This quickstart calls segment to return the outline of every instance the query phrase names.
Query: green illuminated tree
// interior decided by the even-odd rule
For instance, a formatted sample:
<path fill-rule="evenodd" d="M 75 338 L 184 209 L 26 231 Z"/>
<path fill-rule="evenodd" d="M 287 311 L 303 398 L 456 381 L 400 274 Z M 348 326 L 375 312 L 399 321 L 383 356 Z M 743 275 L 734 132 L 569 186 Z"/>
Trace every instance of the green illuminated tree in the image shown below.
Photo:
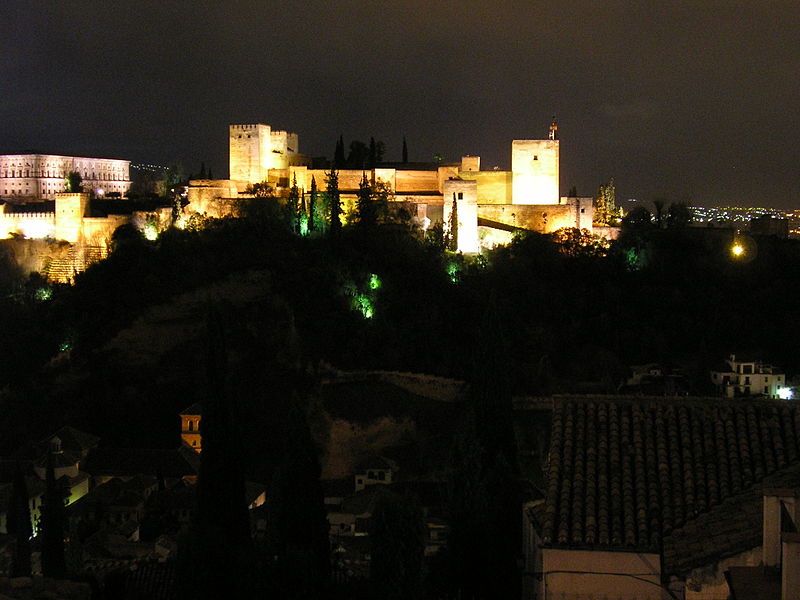
<path fill-rule="evenodd" d="M 330 212 L 330 232 L 333 237 L 338 237 L 342 226 L 341 219 L 342 210 L 340 194 L 338 184 L 338 174 L 333 166 L 326 176 L 326 194 Z"/>
<path fill-rule="evenodd" d="M 79 172 L 75 171 L 70 171 L 65 179 L 65 191 L 69 193 L 78 193 L 83 191 L 82 178 Z"/>
<path fill-rule="evenodd" d="M 31 577 L 31 548 L 30 539 L 32 532 L 31 517 L 29 507 L 29 500 L 26 482 L 21 467 L 17 464 L 15 470 L 10 501 L 8 509 L 7 526 L 7 532 L 15 537 L 15 549 L 13 557 L 12 577 Z"/>

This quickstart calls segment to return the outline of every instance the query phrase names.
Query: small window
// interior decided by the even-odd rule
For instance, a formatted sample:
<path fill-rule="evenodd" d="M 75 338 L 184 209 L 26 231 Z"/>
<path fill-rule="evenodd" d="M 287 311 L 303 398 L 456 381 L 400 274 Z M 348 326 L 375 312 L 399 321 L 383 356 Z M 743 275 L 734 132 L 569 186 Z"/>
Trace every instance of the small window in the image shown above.
<path fill-rule="evenodd" d="M 769 389 L 768 386 L 764 386 L 764 394 L 768 394 L 769 393 Z"/>
<path fill-rule="evenodd" d="M 580 211 L 581 214 L 585 214 L 585 209 L 583 208 L 581 208 Z"/>
<path fill-rule="evenodd" d="M 534 161 L 538 161 L 538 155 L 534 155 L 533 158 Z"/>
<path fill-rule="evenodd" d="M 194 423 L 192 420 L 188 420 L 188 430 L 190 431 L 194 431 Z"/>
<path fill-rule="evenodd" d="M 458 198 L 459 200 L 463 199 L 463 192 L 458 192 Z"/>

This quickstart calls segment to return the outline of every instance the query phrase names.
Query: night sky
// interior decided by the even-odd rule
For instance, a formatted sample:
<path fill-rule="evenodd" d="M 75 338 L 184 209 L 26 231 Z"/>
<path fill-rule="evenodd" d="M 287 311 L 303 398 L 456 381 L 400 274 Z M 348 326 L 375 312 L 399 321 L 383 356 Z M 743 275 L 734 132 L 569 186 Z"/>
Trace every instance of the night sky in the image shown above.
<path fill-rule="evenodd" d="M 301 152 L 331 156 L 337 138 L 385 141 L 388 160 L 400 160 L 402 137 L 406 135 L 411 160 L 429 161 L 435 153 L 454 161 L 464 154 L 481 155 L 483 168 L 509 168 L 511 139 L 545 138 L 552 115 L 558 116 L 561 144 L 562 194 L 575 184 L 580 194 L 592 196 L 600 182 L 615 177 L 618 199 L 685 201 L 699 205 L 734 204 L 795 207 L 800 193 L 800 2 L 790 1 L 600 1 L 456 2 L 308 1 L 67 1 L 1 0 L 0 5 L 0 153 L 32 151 L 114 157 L 160 164 L 181 162 L 188 174 L 205 161 L 217 177 L 227 177 L 227 125 L 233 123 L 261 122 L 299 133 Z"/>

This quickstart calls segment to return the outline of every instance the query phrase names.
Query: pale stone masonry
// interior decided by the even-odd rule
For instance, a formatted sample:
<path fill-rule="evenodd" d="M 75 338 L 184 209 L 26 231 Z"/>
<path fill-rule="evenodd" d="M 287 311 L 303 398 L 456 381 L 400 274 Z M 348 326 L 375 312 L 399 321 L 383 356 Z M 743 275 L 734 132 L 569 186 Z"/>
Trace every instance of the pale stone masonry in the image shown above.
<path fill-rule="evenodd" d="M 54 199 L 56 194 L 65 191 L 65 179 L 70 172 L 79 172 L 84 188 L 99 197 L 113 192 L 125 194 L 130 186 L 130 161 L 118 159 L 68 156 L 41 154 L 0 155 L 0 199 L 17 199 L 21 200 L 40 199 Z"/>

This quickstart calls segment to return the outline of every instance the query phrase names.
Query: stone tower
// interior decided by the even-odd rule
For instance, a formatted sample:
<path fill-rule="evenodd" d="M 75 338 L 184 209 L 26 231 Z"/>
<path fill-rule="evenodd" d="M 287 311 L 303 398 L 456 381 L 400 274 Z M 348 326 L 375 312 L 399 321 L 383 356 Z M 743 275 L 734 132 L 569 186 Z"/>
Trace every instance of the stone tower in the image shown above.
<path fill-rule="evenodd" d="M 237 124 L 229 126 L 229 157 L 230 179 L 236 181 L 245 181 L 249 183 L 256 183 L 269 180 L 269 170 L 277 170 L 286 169 L 293 163 L 296 156 L 299 152 L 299 142 L 297 134 L 284 131 L 272 130 L 270 126 L 263 124 Z"/>
<path fill-rule="evenodd" d="M 554 119 L 550 127 L 548 139 L 544 140 L 513 140 L 512 145 L 512 204 L 558 204 L 560 199 L 559 186 L 559 142 L 557 134 L 557 125 Z"/>

